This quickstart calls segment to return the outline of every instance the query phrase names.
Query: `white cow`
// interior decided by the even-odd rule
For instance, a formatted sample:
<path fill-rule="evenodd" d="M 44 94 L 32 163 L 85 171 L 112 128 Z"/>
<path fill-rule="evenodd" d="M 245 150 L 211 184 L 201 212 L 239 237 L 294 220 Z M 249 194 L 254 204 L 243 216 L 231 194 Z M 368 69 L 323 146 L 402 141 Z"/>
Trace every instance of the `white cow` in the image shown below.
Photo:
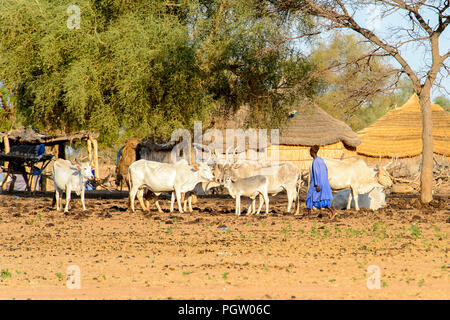
<path fill-rule="evenodd" d="M 256 196 L 260 195 L 263 197 L 266 207 L 266 214 L 268 214 L 269 203 L 268 192 L 269 179 L 265 176 L 261 175 L 256 175 L 251 177 L 243 178 L 237 178 L 229 176 L 225 177 L 223 185 L 228 191 L 231 196 L 236 199 L 236 207 L 235 211 L 236 215 L 240 215 L 241 211 L 240 202 L 241 195 L 247 197 L 253 200 L 253 203 L 255 203 Z M 259 214 L 263 205 L 261 201 L 258 209 L 257 214 Z"/>
<path fill-rule="evenodd" d="M 91 162 L 87 162 L 79 163 L 77 160 L 77 165 L 73 165 L 69 160 L 57 159 L 52 167 L 53 179 L 55 188 L 56 208 L 59 211 L 62 207 L 62 192 L 66 191 L 66 202 L 64 212 L 69 212 L 69 204 L 71 195 L 71 191 L 75 191 L 78 196 L 80 194 L 83 210 L 86 210 L 85 203 L 85 191 L 86 183 L 90 180 L 94 179 L 92 172 Z"/>
<path fill-rule="evenodd" d="M 283 191 L 286 191 L 288 200 L 287 212 L 291 211 L 292 202 L 296 201 L 298 199 L 297 192 L 297 185 L 301 180 L 301 173 L 299 168 L 295 165 L 289 162 L 284 162 L 277 164 L 266 166 L 257 163 L 247 162 L 240 164 L 228 164 L 215 169 L 216 176 L 221 170 L 221 177 L 219 174 L 219 180 L 228 175 L 237 178 L 245 178 L 257 175 L 262 175 L 268 177 L 268 194 L 275 195 Z M 261 198 L 259 203 L 262 203 Z M 256 205 L 253 202 L 253 207 Z"/>
<path fill-rule="evenodd" d="M 374 210 L 378 210 L 386 205 L 385 197 L 385 193 L 383 192 L 382 188 L 375 188 L 368 193 L 364 194 L 359 194 L 358 199 L 358 208 L 364 208 Z M 350 197 L 351 189 L 346 189 L 340 191 L 333 196 L 332 206 L 337 209 L 344 209 L 348 207 L 348 200 Z M 355 209 L 355 202 L 353 198 L 350 207 Z"/>
<path fill-rule="evenodd" d="M 341 190 L 350 188 L 352 192 L 348 194 L 347 209 L 350 209 L 351 203 L 352 203 L 350 197 L 353 196 L 356 210 L 359 210 L 358 195 L 368 193 L 377 188 L 383 189 L 392 185 L 392 181 L 384 168 L 380 166 L 376 169 L 368 167 L 366 163 L 361 159 L 351 159 L 345 160 L 327 159 L 323 158 L 324 161 L 328 169 L 328 176 L 330 185 L 333 190 Z"/>
<path fill-rule="evenodd" d="M 207 182 L 213 180 L 214 177 L 208 165 L 204 163 L 190 166 L 184 161 L 180 161 L 176 163 L 166 163 L 144 160 L 140 159 L 129 166 L 128 177 L 130 185 L 130 191 L 129 196 L 131 209 L 134 213 L 134 200 L 140 188 L 145 187 L 157 195 L 167 192 L 173 192 L 171 203 L 171 211 L 173 210 L 174 194 L 178 203 L 179 211 L 183 213 L 181 202 L 181 194 L 192 191 L 199 182 Z M 145 208 L 141 196 L 138 194 L 138 199 L 142 207 Z"/>

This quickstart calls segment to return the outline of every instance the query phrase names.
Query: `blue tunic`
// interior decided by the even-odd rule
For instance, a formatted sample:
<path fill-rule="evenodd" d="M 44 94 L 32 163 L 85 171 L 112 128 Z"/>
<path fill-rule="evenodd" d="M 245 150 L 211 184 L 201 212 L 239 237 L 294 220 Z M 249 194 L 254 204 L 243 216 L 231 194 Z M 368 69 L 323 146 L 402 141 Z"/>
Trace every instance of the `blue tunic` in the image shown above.
<path fill-rule="evenodd" d="M 306 205 L 308 209 L 312 209 L 314 205 L 316 208 L 331 207 L 331 202 L 333 199 L 332 193 L 328 178 L 328 171 L 325 163 L 322 158 L 316 157 L 313 161 L 312 165 L 311 176 L 311 181 L 309 189 L 307 194 L 306 201 Z M 320 190 L 318 193 L 316 190 L 316 186 L 320 186 Z"/>

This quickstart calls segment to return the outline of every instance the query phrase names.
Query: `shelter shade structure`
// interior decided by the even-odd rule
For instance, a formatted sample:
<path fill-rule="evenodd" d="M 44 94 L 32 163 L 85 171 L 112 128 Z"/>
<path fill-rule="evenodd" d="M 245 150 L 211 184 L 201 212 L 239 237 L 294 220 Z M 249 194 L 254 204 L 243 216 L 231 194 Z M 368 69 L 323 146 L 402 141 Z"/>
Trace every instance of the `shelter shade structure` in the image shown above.
<path fill-rule="evenodd" d="M 57 134 L 42 134 L 31 128 L 22 128 L 9 132 L 0 132 L 0 141 L 3 142 L 3 154 L 4 158 L 11 158 L 12 155 L 8 155 L 13 147 L 22 146 L 30 146 L 45 145 L 45 152 L 52 153 L 52 161 L 58 158 L 66 159 L 65 144 L 71 144 L 74 140 L 87 141 L 88 147 L 88 157 L 92 162 L 96 179 L 100 177 L 98 157 L 98 151 L 97 134 L 82 131 L 71 135 Z M 48 168 L 39 168 L 42 170 L 36 170 L 36 167 L 32 166 L 26 157 L 22 157 L 23 162 L 16 158 L 17 166 L 21 167 L 20 174 L 23 174 L 22 170 L 29 176 L 31 181 L 27 187 L 31 191 L 37 191 L 37 181 L 40 177 L 40 191 L 46 191 L 47 178 L 50 176 Z M 5 160 L 3 166 L 5 171 L 14 174 L 14 169 Z M 3 183 L 2 190 L 6 189 L 6 183 Z"/>

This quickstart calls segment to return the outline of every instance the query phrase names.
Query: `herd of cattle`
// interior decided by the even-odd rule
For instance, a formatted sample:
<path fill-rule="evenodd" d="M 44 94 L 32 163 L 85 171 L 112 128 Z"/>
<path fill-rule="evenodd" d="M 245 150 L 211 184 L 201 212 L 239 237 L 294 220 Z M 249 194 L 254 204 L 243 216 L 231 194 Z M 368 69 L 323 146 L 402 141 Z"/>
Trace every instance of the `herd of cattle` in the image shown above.
<path fill-rule="evenodd" d="M 129 205 L 132 211 L 135 211 L 134 201 L 137 196 L 143 210 L 150 210 L 148 195 L 152 193 L 156 195 L 163 193 L 171 193 L 171 199 L 170 211 L 174 211 L 174 204 L 176 199 L 180 213 L 186 212 L 186 202 L 189 202 L 189 211 L 192 211 L 192 196 L 199 185 L 204 186 L 203 190 L 207 192 L 213 188 L 224 187 L 236 201 L 235 213 L 240 216 L 241 210 L 241 197 L 247 197 L 249 202 L 247 214 L 259 214 L 264 203 L 266 215 L 269 211 L 269 195 L 273 196 L 282 192 L 286 192 L 288 201 L 287 212 L 292 212 L 292 204 L 295 203 L 297 215 L 300 207 L 299 195 L 301 184 L 309 184 L 309 172 L 303 172 L 295 165 L 289 162 L 283 162 L 275 164 L 263 164 L 252 161 L 231 162 L 219 163 L 211 162 L 211 155 L 206 161 L 200 161 L 196 164 L 190 164 L 183 159 L 173 163 L 160 162 L 141 159 L 133 162 L 129 166 L 124 177 L 129 189 Z M 333 206 L 339 209 L 349 209 L 354 206 L 357 211 L 361 207 L 375 210 L 385 205 L 385 196 L 384 189 L 393 185 L 390 177 L 384 167 L 370 168 L 362 159 L 350 159 L 346 160 L 324 159 L 328 169 L 329 181 L 332 189 L 339 192 L 334 195 Z M 68 212 L 71 191 L 75 191 L 81 198 L 83 210 L 86 210 L 84 196 L 87 181 L 94 179 L 91 168 L 91 164 L 87 162 L 73 164 L 67 160 L 57 159 L 52 168 L 57 211 L 62 209 L 62 192 L 66 193 L 66 200 L 64 212 Z M 256 211 L 256 199 L 259 195 L 259 207 Z M 156 203 L 158 211 L 162 212 L 157 200 Z M 184 200 L 184 211 L 182 206 Z"/>

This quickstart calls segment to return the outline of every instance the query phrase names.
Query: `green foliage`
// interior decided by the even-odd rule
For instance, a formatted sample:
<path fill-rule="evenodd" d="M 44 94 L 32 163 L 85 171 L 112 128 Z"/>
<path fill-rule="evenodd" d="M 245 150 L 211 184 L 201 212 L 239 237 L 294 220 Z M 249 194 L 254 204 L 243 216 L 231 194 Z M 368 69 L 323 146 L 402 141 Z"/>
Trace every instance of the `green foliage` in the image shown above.
<path fill-rule="evenodd" d="M 257 1 L 186 0 L 177 2 L 132 0 L 104 0 L 50 1 L 4 0 L 0 4 L 0 78 L 7 84 L 17 84 L 17 113 L 22 115 L 24 124 L 31 124 L 39 129 L 68 132 L 86 129 L 100 132 L 100 143 L 112 143 L 127 136 L 146 137 L 151 135 L 167 139 L 173 130 L 181 127 L 192 129 L 194 120 L 211 121 L 217 113 L 231 113 L 247 102 L 251 107 L 249 119 L 263 126 L 275 126 L 285 115 L 280 95 L 276 89 L 284 71 L 291 83 L 295 82 L 312 68 L 307 61 L 299 58 L 300 54 L 279 40 L 291 31 L 291 25 L 269 10 L 268 5 Z M 74 4 L 81 8 L 81 29 L 69 29 L 66 24 L 68 18 L 67 7 Z"/>
<path fill-rule="evenodd" d="M 413 90 L 403 89 L 390 90 L 385 92 L 379 90 L 388 86 L 399 87 L 404 87 L 410 84 L 401 80 L 397 86 L 393 86 L 396 79 L 392 76 L 392 67 L 383 57 L 370 57 L 366 54 L 374 49 L 357 36 L 336 32 L 332 38 L 318 43 L 311 52 L 311 62 L 320 73 L 309 72 L 317 82 L 315 86 L 314 98 L 318 105 L 337 118 L 344 121 L 357 131 L 367 126 L 383 115 L 397 104 L 403 101 L 405 94 L 409 97 Z"/>
<path fill-rule="evenodd" d="M 7 269 L 2 269 L 1 272 L 0 277 L 5 278 L 11 278 L 11 276 L 12 276 L 10 271 Z"/>
<path fill-rule="evenodd" d="M 421 231 L 417 225 L 413 224 L 410 228 L 407 229 L 411 232 L 411 236 L 415 238 L 416 239 L 423 236 Z"/>
<path fill-rule="evenodd" d="M 442 108 L 448 112 L 450 112 L 450 98 L 441 95 L 441 96 L 436 97 L 433 101 L 434 104 L 437 104 L 441 106 Z"/>

